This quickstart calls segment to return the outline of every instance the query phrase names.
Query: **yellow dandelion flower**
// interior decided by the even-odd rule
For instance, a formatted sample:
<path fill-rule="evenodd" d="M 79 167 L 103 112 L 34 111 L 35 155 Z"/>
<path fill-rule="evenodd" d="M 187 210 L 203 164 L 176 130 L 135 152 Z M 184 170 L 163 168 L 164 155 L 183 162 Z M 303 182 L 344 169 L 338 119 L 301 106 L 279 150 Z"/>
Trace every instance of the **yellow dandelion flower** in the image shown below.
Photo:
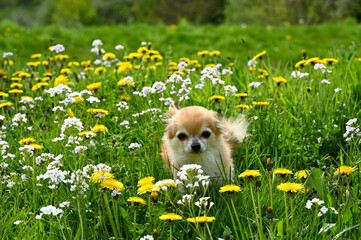
<path fill-rule="evenodd" d="M 314 57 L 309 59 L 308 58 L 305 62 L 305 65 L 313 64 L 317 63 L 318 60 L 320 60 L 319 57 Z"/>
<path fill-rule="evenodd" d="M 148 48 L 146 47 L 142 47 L 138 48 L 137 52 L 141 54 L 144 54 L 148 52 Z"/>
<path fill-rule="evenodd" d="M 61 84 L 66 85 L 72 85 L 73 83 L 69 81 L 68 77 L 64 75 L 59 75 L 55 80 L 54 85 L 55 87 Z"/>
<path fill-rule="evenodd" d="M 35 84 L 32 88 L 32 91 L 34 91 L 44 86 L 49 86 L 49 84 L 44 82 L 39 83 Z"/>
<path fill-rule="evenodd" d="M 82 61 L 81 64 L 84 68 L 89 67 L 91 63 L 91 60 L 85 60 L 87 61 Z"/>
<path fill-rule="evenodd" d="M 130 197 L 126 200 L 129 202 L 140 204 L 146 205 L 146 201 L 143 199 L 139 197 Z"/>
<path fill-rule="evenodd" d="M 41 53 L 37 53 L 30 56 L 32 57 L 29 58 L 36 59 L 37 59 L 41 57 L 43 55 Z"/>
<path fill-rule="evenodd" d="M 157 200 L 158 196 L 158 193 L 156 192 L 152 192 L 150 195 L 150 196 L 153 200 Z"/>
<path fill-rule="evenodd" d="M 4 92 L 0 92 L 0 97 L 8 97 L 9 95 L 9 94 Z"/>
<path fill-rule="evenodd" d="M 64 54 L 59 54 L 54 56 L 55 58 L 55 60 L 63 61 L 69 58 L 69 56 Z"/>
<path fill-rule="evenodd" d="M 285 192 L 290 193 L 304 192 L 304 186 L 301 184 L 288 182 L 286 183 L 282 183 L 277 186 L 277 190 L 278 189 Z"/>
<path fill-rule="evenodd" d="M 299 171 L 294 174 L 295 178 L 300 179 L 306 179 L 308 177 L 309 173 L 309 171 L 307 170 L 301 170 Z"/>
<path fill-rule="evenodd" d="M 101 82 L 97 82 L 95 83 L 94 83 L 87 85 L 87 89 L 91 90 L 95 90 L 100 88 L 101 86 Z"/>
<path fill-rule="evenodd" d="M 164 58 L 160 55 L 153 55 L 152 57 L 151 55 L 151 60 L 154 61 L 158 61 L 163 59 Z"/>
<path fill-rule="evenodd" d="M 173 61 L 174 62 L 169 62 L 168 65 L 170 67 L 176 67 L 178 64 L 177 63 Z"/>
<path fill-rule="evenodd" d="M 104 72 L 106 72 L 106 68 L 102 67 L 97 67 L 94 71 L 94 73 L 98 75 Z"/>
<path fill-rule="evenodd" d="M 183 217 L 175 213 L 169 213 L 162 215 L 158 218 L 161 220 L 169 220 L 167 221 L 182 220 L 183 218 Z"/>
<path fill-rule="evenodd" d="M 187 221 L 193 223 L 209 223 L 214 221 L 215 219 L 215 217 L 201 216 L 193 218 L 188 218 Z"/>
<path fill-rule="evenodd" d="M 188 65 L 190 63 L 190 59 L 188 58 L 182 57 L 184 58 L 180 58 L 179 61 L 179 62 L 183 62 L 182 61 L 187 63 Z"/>
<path fill-rule="evenodd" d="M 108 130 L 106 126 L 102 124 L 97 124 L 90 130 L 95 133 L 100 132 L 108 132 Z"/>
<path fill-rule="evenodd" d="M 24 86 L 20 83 L 14 83 L 9 86 L 12 88 L 21 88 Z"/>
<path fill-rule="evenodd" d="M 215 95 L 208 98 L 209 101 L 213 101 L 212 100 L 217 102 L 223 100 L 225 100 L 225 97 L 223 96 L 217 95 Z"/>
<path fill-rule="evenodd" d="M 273 80 L 277 83 L 275 84 L 285 83 L 288 81 L 284 78 L 282 77 L 273 77 Z"/>
<path fill-rule="evenodd" d="M 78 133 L 79 136 L 83 136 L 83 134 L 86 138 L 95 137 L 96 137 L 97 134 L 92 132 L 93 131 L 85 131 Z"/>
<path fill-rule="evenodd" d="M 67 110 L 68 114 L 68 116 L 71 118 L 73 118 L 75 115 L 71 108 L 68 108 L 68 112 Z"/>
<path fill-rule="evenodd" d="M 105 53 L 102 58 L 104 59 L 102 60 L 111 60 L 116 58 L 116 55 L 114 53 L 108 52 L 109 53 Z"/>
<path fill-rule="evenodd" d="M 141 195 L 147 193 L 152 193 L 154 188 L 155 186 L 156 188 L 156 185 L 152 183 L 149 183 L 141 185 L 138 189 L 138 194 Z"/>
<path fill-rule="evenodd" d="M 244 98 L 249 96 L 250 95 L 246 92 L 242 93 L 240 93 L 236 94 L 236 97 L 239 97 Z"/>
<path fill-rule="evenodd" d="M 340 174 L 350 175 L 353 172 L 357 169 L 356 167 L 352 167 L 345 165 L 343 166 L 339 166 L 341 167 L 337 168 L 336 172 L 333 174 L 336 176 Z"/>
<path fill-rule="evenodd" d="M 220 55 L 220 51 L 216 50 L 214 51 L 209 52 L 209 55 L 212 56 L 219 56 Z"/>
<path fill-rule="evenodd" d="M 245 178 L 245 177 L 247 178 L 252 177 L 256 177 L 261 176 L 261 174 L 259 170 L 247 170 L 245 171 L 238 176 L 239 177 Z"/>
<path fill-rule="evenodd" d="M 249 110 L 250 109 L 249 105 L 244 104 L 243 104 L 236 105 L 236 108 L 239 109 Z"/>
<path fill-rule="evenodd" d="M 31 138 L 24 138 L 22 139 L 17 143 L 22 144 L 27 144 L 32 143 L 36 141 L 35 139 L 30 137 Z"/>
<path fill-rule="evenodd" d="M 84 71 L 87 72 L 93 72 L 94 70 L 94 68 L 92 67 L 88 67 L 84 68 Z"/>
<path fill-rule="evenodd" d="M 221 187 L 219 191 L 219 192 L 224 193 L 224 192 L 228 193 L 239 192 L 243 190 L 239 187 L 239 186 L 231 184 L 232 185 L 226 185 Z"/>
<path fill-rule="evenodd" d="M 92 112 L 90 113 L 105 115 L 109 115 L 109 111 L 102 109 L 89 108 L 88 110 L 87 108 L 87 112 Z"/>
<path fill-rule="evenodd" d="M 121 62 L 117 63 L 118 68 L 117 71 L 118 74 L 124 73 L 128 73 L 133 67 L 133 66 L 130 62 L 126 61 L 128 62 Z"/>
<path fill-rule="evenodd" d="M 31 146 L 35 149 L 41 149 L 44 147 L 38 144 L 33 143 L 28 145 Z"/>
<path fill-rule="evenodd" d="M 61 69 L 60 73 L 63 74 L 68 74 L 72 71 L 68 68 L 64 68 L 62 69 Z"/>
<path fill-rule="evenodd" d="M 258 102 L 254 101 L 251 103 L 255 106 L 266 106 L 270 104 L 269 102 Z"/>
<path fill-rule="evenodd" d="M 118 87 L 119 86 L 135 86 L 135 84 L 133 80 L 132 79 L 124 78 L 123 78 L 121 79 L 117 82 Z"/>
<path fill-rule="evenodd" d="M 123 95 L 121 95 L 120 98 L 122 101 L 130 101 L 131 99 L 131 97 Z"/>
<path fill-rule="evenodd" d="M 115 179 L 107 179 L 105 180 L 100 182 L 101 187 L 104 188 L 111 190 L 117 190 L 121 191 L 125 189 L 123 183 Z"/>
<path fill-rule="evenodd" d="M 152 184 L 155 180 L 155 178 L 151 176 L 147 177 L 144 177 L 138 181 L 137 186 L 144 186 L 142 185 Z"/>
<path fill-rule="evenodd" d="M 23 79 L 19 77 L 13 77 L 12 76 L 11 81 L 20 81 Z"/>
<path fill-rule="evenodd" d="M 198 51 L 197 54 L 198 55 L 202 57 L 204 57 L 204 56 L 209 54 L 209 51 L 205 50 L 201 51 Z"/>
<path fill-rule="evenodd" d="M 276 169 L 272 172 L 275 174 L 279 174 L 284 175 L 289 174 L 293 174 L 293 172 L 291 170 L 283 168 L 278 168 L 280 169 Z"/>
<path fill-rule="evenodd" d="M 3 107 L 14 105 L 10 102 L 3 102 L 5 103 L 0 103 L 0 108 L 4 108 Z"/>
<path fill-rule="evenodd" d="M 75 67 L 79 67 L 80 66 L 79 62 L 75 61 L 72 61 L 68 63 L 67 66 L 70 67 L 74 66 Z"/>
<path fill-rule="evenodd" d="M 18 94 L 23 93 L 23 90 L 15 89 L 11 89 L 13 90 L 9 90 L 8 93 Z"/>
<path fill-rule="evenodd" d="M 114 177 L 114 175 L 109 172 L 101 170 L 102 171 L 94 172 L 92 175 L 90 179 L 92 182 L 97 183 L 101 183 L 101 182 L 106 180 L 113 179 Z"/>
<path fill-rule="evenodd" d="M 322 61 L 326 62 L 328 64 L 334 64 L 338 63 L 338 60 L 333 58 L 323 58 Z"/>
<path fill-rule="evenodd" d="M 84 101 L 84 98 L 82 97 L 76 96 L 73 98 L 77 101 L 75 102 L 78 103 Z"/>
<path fill-rule="evenodd" d="M 262 59 L 262 56 L 266 54 L 267 53 L 266 50 L 263 51 L 257 54 L 252 58 L 254 61 L 258 59 Z"/>
<path fill-rule="evenodd" d="M 31 67 L 37 67 L 42 63 L 39 61 L 35 61 L 37 62 L 29 61 L 31 62 L 27 62 L 27 65 Z"/>

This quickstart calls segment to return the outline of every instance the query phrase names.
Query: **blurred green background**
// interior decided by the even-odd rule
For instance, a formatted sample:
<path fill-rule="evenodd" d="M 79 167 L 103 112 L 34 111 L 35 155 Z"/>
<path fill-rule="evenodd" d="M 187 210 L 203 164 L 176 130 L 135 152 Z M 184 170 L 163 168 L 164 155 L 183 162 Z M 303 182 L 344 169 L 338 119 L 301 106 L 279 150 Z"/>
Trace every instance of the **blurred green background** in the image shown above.
<path fill-rule="evenodd" d="M 0 0 L 0 20 L 9 20 L 21 25 L 30 26 L 40 26 L 52 24 L 75 27 L 79 26 L 119 24 L 144 23 L 150 24 L 163 23 L 168 25 L 186 21 L 193 24 L 260 24 L 278 24 L 286 21 L 292 24 L 311 24 L 329 21 L 338 21 L 346 18 L 361 22 L 361 0 L 199 0 L 195 1 L 189 0 Z"/>

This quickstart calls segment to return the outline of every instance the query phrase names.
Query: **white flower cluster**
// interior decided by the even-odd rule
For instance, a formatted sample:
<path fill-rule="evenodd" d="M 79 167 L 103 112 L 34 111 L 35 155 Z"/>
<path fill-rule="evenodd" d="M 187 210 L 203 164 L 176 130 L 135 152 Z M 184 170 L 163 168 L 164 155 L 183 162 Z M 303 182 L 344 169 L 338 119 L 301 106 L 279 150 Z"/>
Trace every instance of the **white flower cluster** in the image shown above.
<path fill-rule="evenodd" d="M 152 191 L 155 192 L 159 191 L 159 189 L 164 190 L 162 191 L 167 191 L 169 186 L 171 186 L 175 183 L 174 180 L 170 179 L 164 179 L 166 180 L 162 180 L 155 183 L 155 186 Z"/>
<path fill-rule="evenodd" d="M 208 187 L 210 181 L 210 177 L 203 174 L 203 170 L 202 170 L 200 165 L 194 164 L 188 164 L 182 166 L 177 174 L 178 178 L 176 181 L 177 185 L 184 187 L 190 192 L 192 193 L 198 189 L 201 185 L 204 189 Z"/>
<path fill-rule="evenodd" d="M 121 101 L 115 106 L 118 106 L 118 111 L 121 112 L 123 108 L 124 109 L 128 109 L 129 107 L 127 103 L 128 102 L 122 101 Z"/>
<path fill-rule="evenodd" d="M 218 64 L 214 67 L 206 67 L 201 71 L 201 75 L 200 80 L 203 84 L 206 79 L 207 79 L 211 80 L 213 85 L 215 85 L 218 83 L 222 85 L 225 83 L 224 81 L 220 79 L 221 74 L 222 74 L 219 69 L 223 65 L 219 64 Z"/>
<path fill-rule="evenodd" d="M 129 76 L 127 76 L 123 78 L 122 83 L 125 84 L 132 83 L 132 86 L 135 87 L 135 85 L 133 77 Z"/>
<path fill-rule="evenodd" d="M 19 123 L 27 123 L 27 119 L 25 114 L 18 113 L 16 114 L 15 114 L 12 120 L 13 123 L 11 124 L 14 126 L 19 126 Z"/>
<path fill-rule="evenodd" d="M 58 86 L 51 88 L 47 90 L 44 91 L 49 94 L 50 94 L 50 97 L 55 97 L 53 96 L 58 95 L 64 92 L 72 93 L 70 92 L 72 92 L 71 88 L 66 85 L 60 84 Z"/>
<path fill-rule="evenodd" d="M 156 114 L 154 113 L 161 112 L 161 109 L 155 108 L 151 108 L 149 109 L 148 109 L 138 113 L 132 114 L 133 117 L 138 117 L 143 115 L 147 113 L 152 113 L 153 116 Z"/>
<path fill-rule="evenodd" d="M 64 212 L 63 210 L 55 207 L 51 205 L 46 206 L 48 207 L 43 207 L 40 209 L 41 213 L 41 214 L 36 216 L 37 219 L 41 219 L 41 218 L 43 214 L 47 215 L 51 215 L 55 216 L 59 215 L 61 217 Z"/>
<path fill-rule="evenodd" d="M 184 195 L 183 195 L 181 200 L 178 200 L 177 204 L 182 205 L 189 207 L 193 197 L 195 196 L 191 194 L 186 194 Z"/>
<path fill-rule="evenodd" d="M 230 85 L 226 85 L 225 87 L 224 85 L 225 95 L 225 96 L 229 96 L 231 93 L 233 97 L 237 91 L 237 88 L 234 86 Z"/>
<path fill-rule="evenodd" d="M 100 103 L 101 102 L 97 97 L 91 96 L 85 100 L 91 103 L 96 102 Z"/>
<path fill-rule="evenodd" d="M 73 127 L 77 129 L 78 131 L 82 131 L 83 129 L 83 125 L 80 119 L 79 119 L 75 117 L 71 118 L 70 117 L 64 120 L 64 124 L 61 127 L 61 134 L 63 135 L 66 129 Z"/>
<path fill-rule="evenodd" d="M 141 144 L 136 143 L 132 143 L 127 147 L 131 149 L 140 148 L 141 146 Z"/>
<path fill-rule="evenodd" d="M 248 86 L 250 87 L 257 88 L 264 82 L 251 82 Z"/>
<path fill-rule="evenodd" d="M 331 84 L 331 82 L 326 79 L 322 79 L 324 80 L 321 80 L 321 83 L 327 84 Z"/>
<path fill-rule="evenodd" d="M 210 208 L 215 204 L 213 202 L 209 202 L 207 201 L 211 198 L 209 197 L 202 197 L 200 198 L 199 199 L 199 200 L 195 202 L 195 205 L 200 208 L 203 209 L 207 209 L 209 205 L 209 209 Z"/>
<path fill-rule="evenodd" d="M 7 58 L 9 56 L 13 56 L 13 53 L 11 52 L 3 52 L 3 58 Z"/>
<path fill-rule="evenodd" d="M 103 43 L 100 39 L 97 39 L 93 41 L 92 44 L 93 48 L 90 50 L 92 53 L 96 53 L 96 54 L 100 55 L 105 53 L 105 50 L 102 48 L 100 47 L 104 44 Z"/>
<path fill-rule="evenodd" d="M 24 104 L 28 104 L 34 102 L 34 99 L 33 99 L 29 97 L 23 97 L 19 102 L 19 103 Z"/>
<path fill-rule="evenodd" d="M 357 118 L 352 118 L 354 119 L 350 119 L 346 124 L 346 131 L 343 136 L 346 138 L 346 141 L 351 141 L 353 139 L 361 136 L 360 130 L 360 126 L 355 122 L 357 122 Z M 361 138 L 358 142 L 360 144 L 361 142 Z"/>
<path fill-rule="evenodd" d="M 149 235 L 148 235 L 141 237 L 140 240 L 154 240 L 153 236 Z"/>
<path fill-rule="evenodd" d="M 321 208 L 320 208 L 317 216 L 320 217 L 328 212 L 329 209 L 325 206 L 323 206 L 326 203 L 324 201 L 317 198 L 315 198 L 311 200 L 306 201 L 306 206 L 304 206 L 308 209 L 311 209 L 314 203 L 317 206 L 322 206 Z M 335 213 L 333 214 L 338 214 L 338 212 L 335 208 L 331 207 L 329 208 Z"/>
<path fill-rule="evenodd" d="M 310 74 L 306 72 L 304 73 L 303 73 L 299 71 L 293 71 L 291 74 L 292 77 L 295 78 L 302 78 L 310 76 L 308 75 Z"/>
<path fill-rule="evenodd" d="M 63 171 L 58 168 L 50 168 L 52 169 L 48 169 L 46 173 L 41 175 L 37 176 L 37 179 L 38 181 L 47 179 L 49 184 L 49 188 L 52 189 L 57 188 L 58 186 L 61 182 L 66 183 L 68 183 L 68 181 L 66 178 L 68 174 L 69 176 L 70 171 Z"/>
<path fill-rule="evenodd" d="M 328 69 L 327 68 L 324 64 L 320 63 L 316 63 L 314 66 L 314 70 L 321 70 L 322 73 L 328 72 L 326 73 L 332 73 L 332 71 Z"/>
<path fill-rule="evenodd" d="M 51 47 L 50 50 L 50 51 L 54 52 L 54 50 L 57 54 L 58 53 L 65 51 L 65 47 L 61 44 L 57 44 L 57 45 Z"/>

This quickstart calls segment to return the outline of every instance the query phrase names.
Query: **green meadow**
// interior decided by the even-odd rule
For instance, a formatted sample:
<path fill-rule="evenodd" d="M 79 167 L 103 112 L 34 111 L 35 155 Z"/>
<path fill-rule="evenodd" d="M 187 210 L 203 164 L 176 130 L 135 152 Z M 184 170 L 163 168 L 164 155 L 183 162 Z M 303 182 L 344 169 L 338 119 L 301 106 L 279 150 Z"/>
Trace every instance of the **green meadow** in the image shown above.
<path fill-rule="evenodd" d="M 0 239 L 358 239 L 361 234 L 360 217 L 360 139 L 361 60 L 360 45 L 361 33 L 359 25 L 345 22 L 306 26 L 285 24 L 272 26 L 251 25 L 235 26 L 194 26 L 186 23 L 172 26 L 142 24 L 80 28 L 46 27 L 24 27 L 4 21 L 0 25 L 0 148 Z M 247 137 L 233 148 L 235 179 L 224 179 L 223 189 L 215 185 L 196 169 L 186 171 L 187 180 L 173 181 L 173 176 L 165 168 L 160 154 L 167 110 L 171 101 L 176 101 L 182 107 L 197 105 L 213 110 L 220 116 L 233 117 L 244 114 L 250 123 Z M 178 191 L 177 184 L 187 186 L 185 192 Z"/>

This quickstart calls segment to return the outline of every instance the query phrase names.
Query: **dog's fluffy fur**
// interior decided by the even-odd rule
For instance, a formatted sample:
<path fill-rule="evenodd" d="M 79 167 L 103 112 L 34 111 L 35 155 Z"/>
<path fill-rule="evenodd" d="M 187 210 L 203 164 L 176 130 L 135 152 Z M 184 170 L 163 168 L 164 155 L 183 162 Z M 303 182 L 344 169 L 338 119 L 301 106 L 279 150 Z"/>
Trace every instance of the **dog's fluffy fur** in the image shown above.
<path fill-rule="evenodd" d="M 162 151 L 161 155 L 164 160 L 167 167 L 173 172 L 174 178 L 176 178 L 179 168 L 186 164 L 196 164 L 201 165 L 204 172 L 209 176 L 217 179 L 218 184 L 221 184 L 224 178 L 232 179 L 233 167 L 233 162 L 231 154 L 231 146 L 236 143 L 241 142 L 246 135 L 248 124 L 244 115 L 234 119 L 218 119 L 216 112 L 208 110 L 199 106 L 193 106 L 180 109 L 175 103 L 170 108 L 167 114 L 167 124 L 166 131 L 163 137 Z"/>

